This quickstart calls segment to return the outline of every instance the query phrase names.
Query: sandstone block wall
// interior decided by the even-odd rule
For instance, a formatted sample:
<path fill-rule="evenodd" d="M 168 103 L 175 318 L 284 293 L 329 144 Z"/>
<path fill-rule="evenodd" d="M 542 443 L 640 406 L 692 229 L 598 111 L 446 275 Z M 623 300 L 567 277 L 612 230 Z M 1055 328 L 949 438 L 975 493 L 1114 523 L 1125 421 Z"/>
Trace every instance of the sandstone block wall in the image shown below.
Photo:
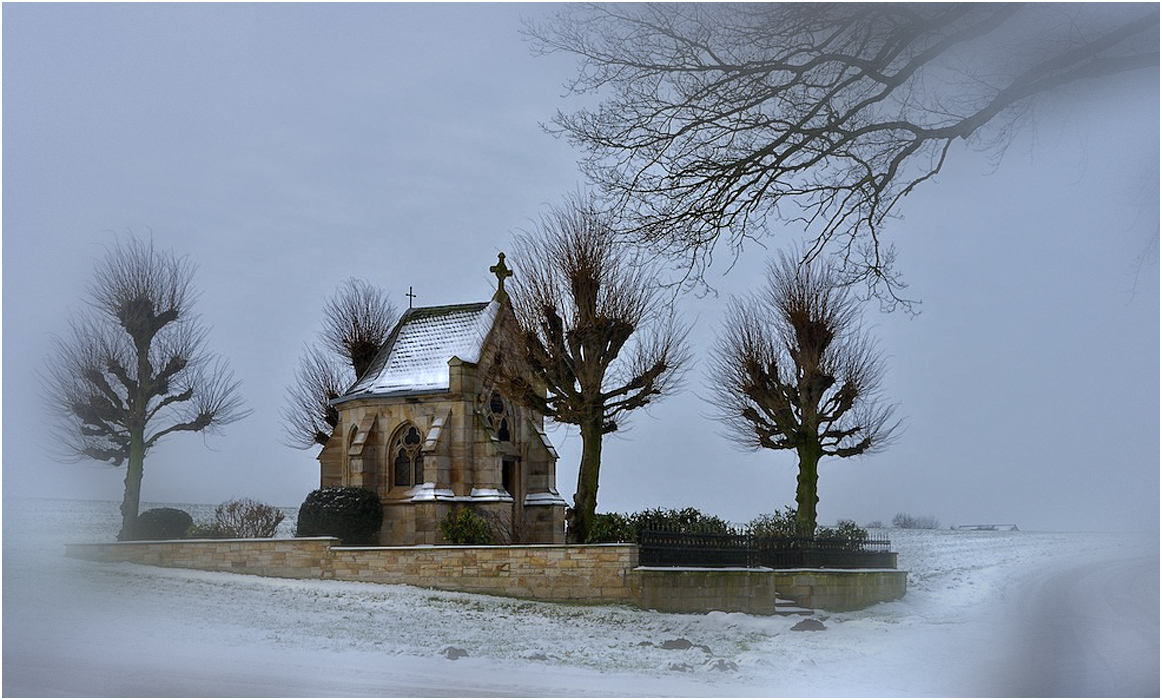
<path fill-rule="evenodd" d="M 638 570 L 641 580 L 640 607 L 662 612 L 701 613 L 717 610 L 765 615 L 775 614 L 776 592 L 775 579 L 771 571 L 716 569 L 673 569 L 651 568 Z"/>
<path fill-rule="evenodd" d="M 529 598 L 550 601 L 636 603 L 641 587 L 634 573 L 637 563 L 637 548 L 632 545 L 597 545 L 575 546 L 527 545 L 522 546 L 468 547 L 447 546 L 433 547 L 337 548 L 332 550 L 331 570 L 326 577 L 344 580 L 413 585 L 448 590 Z"/>
<path fill-rule="evenodd" d="M 794 570 L 779 570 L 774 572 L 774 585 L 783 597 L 795 600 L 800 606 L 831 611 L 853 610 L 867 607 L 874 604 L 904 597 L 906 590 L 906 572 L 895 570 L 802 569 Z"/>
<path fill-rule="evenodd" d="M 447 590 L 530 598 L 551 601 L 599 603 L 637 603 L 641 584 L 634 571 L 637 566 L 637 547 L 633 545 L 597 545 L 575 546 L 537 545 L 481 547 L 387 547 L 353 548 L 338 547 L 339 541 L 333 538 L 303 538 L 279 540 L 190 540 L 66 545 L 66 556 L 97 561 L 123 561 L 160 566 L 297 578 L 315 578 L 412 585 Z"/>
<path fill-rule="evenodd" d="M 637 545 L 532 545 L 477 547 L 340 547 L 333 537 L 276 540 L 193 540 L 66 545 L 67 556 L 98 561 L 126 561 L 150 565 L 306 579 L 329 579 L 394 584 L 558 602 L 623 603 L 666 612 L 703 613 L 715 610 L 756 614 L 774 614 L 776 597 L 793 600 L 801 606 L 832 611 L 857 609 L 905 595 L 906 572 L 891 570 L 836 570 L 812 569 L 780 570 L 639 568 Z"/>
<path fill-rule="evenodd" d="M 340 543 L 336 538 L 321 537 L 317 538 L 282 539 L 195 540 L 129 542 L 66 545 L 66 556 L 97 561 L 124 561 L 158 566 L 241 573 L 290 578 L 322 578 L 331 567 L 331 548 Z"/>

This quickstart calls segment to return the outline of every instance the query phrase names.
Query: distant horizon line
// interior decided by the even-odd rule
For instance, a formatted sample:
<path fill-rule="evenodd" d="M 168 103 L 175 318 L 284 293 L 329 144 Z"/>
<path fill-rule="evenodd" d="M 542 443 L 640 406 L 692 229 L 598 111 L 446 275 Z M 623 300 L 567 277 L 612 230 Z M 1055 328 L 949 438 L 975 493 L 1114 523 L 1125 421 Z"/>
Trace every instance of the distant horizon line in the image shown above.
<path fill-rule="evenodd" d="M 886 530 L 897 532 L 953 532 L 961 534 L 978 533 L 993 533 L 1008 534 L 1012 533 L 1039 534 L 1144 534 L 1162 535 L 1159 531 L 1151 529 L 1127 530 L 1110 529 L 1106 530 L 1094 529 L 1050 530 L 1024 529 L 1012 531 L 1008 530 L 984 530 L 958 529 L 957 526 L 950 525 L 937 528 L 904 528 L 886 527 L 869 529 Z M 95 498 L 76 498 L 24 495 L 22 496 L 12 496 L 13 500 L 22 501 L 45 501 L 120 504 L 119 500 Z M 142 505 L 175 506 L 199 506 L 212 508 L 229 501 L 214 503 L 160 501 L 142 501 Z M 301 505 L 292 506 L 271 504 L 280 509 L 298 509 Z"/>

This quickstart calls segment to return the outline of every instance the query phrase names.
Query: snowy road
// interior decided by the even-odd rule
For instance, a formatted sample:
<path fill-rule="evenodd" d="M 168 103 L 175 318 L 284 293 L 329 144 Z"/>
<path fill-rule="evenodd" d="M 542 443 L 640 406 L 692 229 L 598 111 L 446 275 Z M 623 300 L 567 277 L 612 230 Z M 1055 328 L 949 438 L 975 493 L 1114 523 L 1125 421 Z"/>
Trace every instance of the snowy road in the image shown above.
<path fill-rule="evenodd" d="M 1156 556 L 1062 566 L 1025 579 L 1013 617 L 1018 624 L 1011 653 L 1014 662 L 999 674 L 995 695 L 1026 697 L 1158 697 L 1159 690 L 1159 560 Z"/>

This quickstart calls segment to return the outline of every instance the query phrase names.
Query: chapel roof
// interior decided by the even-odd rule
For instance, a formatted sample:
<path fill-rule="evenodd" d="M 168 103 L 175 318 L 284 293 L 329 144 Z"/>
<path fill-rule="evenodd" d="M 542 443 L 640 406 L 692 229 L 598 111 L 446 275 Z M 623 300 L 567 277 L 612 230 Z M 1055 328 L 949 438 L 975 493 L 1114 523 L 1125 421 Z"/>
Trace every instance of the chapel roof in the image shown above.
<path fill-rule="evenodd" d="M 379 396 L 396 394 L 446 391 L 449 387 L 449 360 L 454 356 L 465 362 L 479 363 L 482 346 L 496 318 L 499 302 L 495 299 L 489 302 L 443 306 L 410 308 L 405 312 L 368 370 L 338 401 L 350 400 L 362 396 Z"/>

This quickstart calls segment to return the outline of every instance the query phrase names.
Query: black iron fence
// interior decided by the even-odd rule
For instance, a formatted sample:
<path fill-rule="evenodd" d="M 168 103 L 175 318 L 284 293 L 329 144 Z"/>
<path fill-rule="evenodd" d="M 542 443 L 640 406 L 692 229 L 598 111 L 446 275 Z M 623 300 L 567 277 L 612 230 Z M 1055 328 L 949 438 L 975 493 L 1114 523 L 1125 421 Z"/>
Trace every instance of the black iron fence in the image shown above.
<path fill-rule="evenodd" d="M 666 567 L 821 568 L 895 568 L 896 555 L 890 551 L 890 541 L 885 539 L 821 539 L 798 537 L 760 537 L 744 532 L 720 533 L 694 533 L 644 529 L 639 535 L 639 565 L 644 566 Z"/>

